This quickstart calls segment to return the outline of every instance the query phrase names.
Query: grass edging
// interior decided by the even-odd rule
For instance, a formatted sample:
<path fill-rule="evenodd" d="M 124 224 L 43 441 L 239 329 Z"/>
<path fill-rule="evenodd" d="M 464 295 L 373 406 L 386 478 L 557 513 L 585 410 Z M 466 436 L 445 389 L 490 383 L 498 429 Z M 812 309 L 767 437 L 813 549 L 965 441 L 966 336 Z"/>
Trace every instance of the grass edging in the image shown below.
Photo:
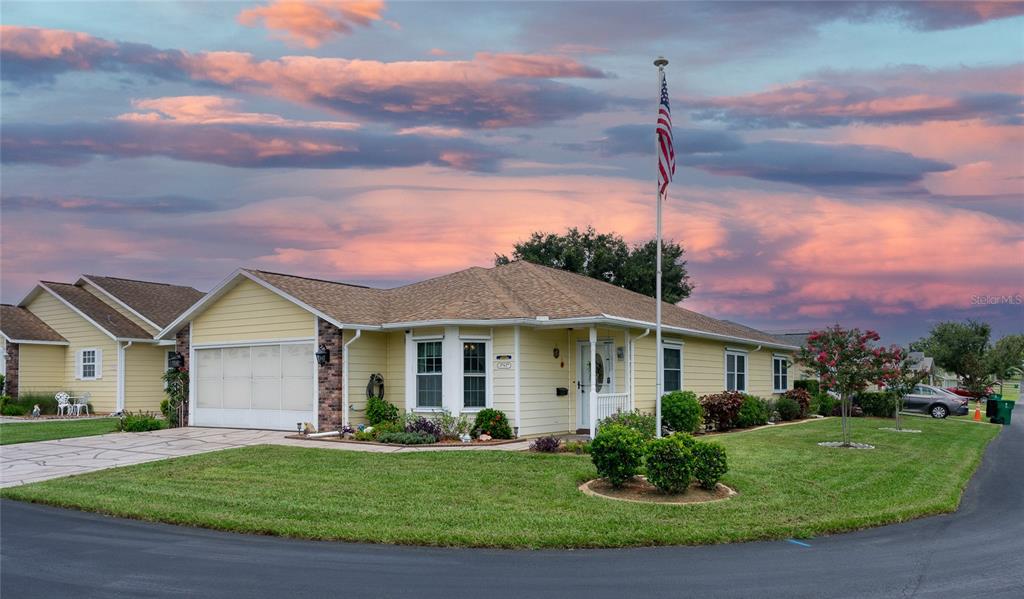
<path fill-rule="evenodd" d="M 462 452 L 372 453 L 325 451 L 312 448 L 265 446 L 229 450 L 121 468 L 5 489 L 0 496 L 124 517 L 237 532 L 311 539 L 419 545 L 521 548 L 571 548 L 701 544 L 807 537 L 844 532 L 954 511 L 989 442 L 1000 432 L 998 427 L 964 427 L 928 421 L 923 435 L 896 435 L 877 430 L 879 419 L 856 419 L 853 438 L 872 441 L 882 451 L 848 452 L 810 446 L 838 434 L 838 423 L 810 423 L 801 427 L 772 428 L 718 439 L 729 448 L 732 469 L 723 482 L 740 493 L 730 501 L 691 505 L 682 511 L 676 506 L 615 502 L 584 496 L 576 487 L 596 474 L 587 456 L 517 452 Z M 891 461 L 891 468 L 870 468 Z"/>

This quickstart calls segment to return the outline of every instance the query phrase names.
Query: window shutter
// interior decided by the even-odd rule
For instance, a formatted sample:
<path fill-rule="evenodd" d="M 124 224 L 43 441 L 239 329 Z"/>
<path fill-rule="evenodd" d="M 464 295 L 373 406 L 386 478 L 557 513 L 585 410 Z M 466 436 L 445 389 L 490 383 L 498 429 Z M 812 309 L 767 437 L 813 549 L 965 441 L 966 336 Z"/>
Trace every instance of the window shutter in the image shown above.
<path fill-rule="evenodd" d="M 102 378 L 102 363 L 103 365 L 102 350 L 97 348 L 95 351 L 95 378 L 98 379 Z"/>
<path fill-rule="evenodd" d="M 82 358 L 83 350 L 77 350 L 75 354 L 75 367 L 74 376 L 75 380 L 82 380 Z"/>

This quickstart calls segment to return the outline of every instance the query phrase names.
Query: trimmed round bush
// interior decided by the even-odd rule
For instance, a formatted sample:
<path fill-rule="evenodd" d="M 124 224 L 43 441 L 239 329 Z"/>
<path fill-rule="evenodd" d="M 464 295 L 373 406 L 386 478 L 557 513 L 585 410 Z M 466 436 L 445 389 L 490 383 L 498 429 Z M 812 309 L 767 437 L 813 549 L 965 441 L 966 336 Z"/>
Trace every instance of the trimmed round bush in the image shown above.
<path fill-rule="evenodd" d="M 613 424 L 617 424 L 629 427 L 634 429 L 641 433 L 646 439 L 653 439 L 656 435 L 656 414 L 644 412 L 638 409 L 630 411 L 626 411 L 618 410 L 613 414 L 599 421 L 598 428 L 602 426 Z"/>
<path fill-rule="evenodd" d="M 692 474 L 704 489 L 713 490 L 719 481 L 728 469 L 726 450 L 721 444 L 713 442 L 696 441 L 690 449 L 693 462 Z"/>
<path fill-rule="evenodd" d="M 388 422 L 398 422 L 400 418 L 399 412 L 397 407 L 381 398 L 376 397 L 372 397 L 367 399 L 366 414 L 367 420 L 371 426 L 375 426 L 381 423 Z"/>
<path fill-rule="evenodd" d="M 680 493 L 686 491 L 692 478 L 693 460 L 691 449 L 692 444 L 685 442 L 682 436 L 689 436 L 684 433 L 680 433 L 647 442 L 646 467 L 647 480 L 660 490 L 666 493 Z"/>
<path fill-rule="evenodd" d="M 800 418 L 805 418 L 810 414 L 812 397 L 810 392 L 805 389 L 799 388 L 795 388 L 788 391 L 783 395 L 797 402 L 800 408 Z"/>
<path fill-rule="evenodd" d="M 703 411 L 695 393 L 691 391 L 674 391 L 662 396 L 662 413 L 663 423 L 675 432 L 693 433 L 698 431 L 702 425 Z"/>
<path fill-rule="evenodd" d="M 636 475 L 643 460 L 645 439 L 640 432 L 632 428 L 618 424 L 609 424 L 599 429 L 598 433 L 591 443 L 590 451 L 592 460 L 600 476 L 608 479 L 612 486 L 617 488 Z"/>
<path fill-rule="evenodd" d="M 744 395 L 742 401 L 736 420 L 736 426 L 742 428 L 764 425 L 768 422 L 769 416 L 769 408 L 767 402 L 753 395 Z"/>
<path fill-rule="evenodd" d="M 822 416 L 831 416 L 834 410 L 838 405 L 838 400 L 837 400 L 825 392 L 822 392 L 812 397 L 811 405 L 811 409 L 813 412 Z"/>
<path fill-rule="evenodd" d="M 870 416 L 886 418 L 890 418 L 894 417 L 898 401 L 894 394 L 887 392 L 861 392 L 858 397 L 858 402 L 865 415 Z"/>
<path fill-rule="evenodd" d="M 700 403 L 703 409 L 705 422 L 713 425 L 717 431 L 725 431 L 735 427 L 739 412 L 743 402 L 744 394 L 736 391 L 724 391 L 720 393 L 707 395 L 700 397 Z"/>
<path fill-rule="evenodd" d="M 485 433 L 490 435 L 494 439 L 513 439 L 513 433 L 506 416 L 502 411 L 491 408 L 487 408 L 482 410 L 477 414 L 471 435 L 475 437 Z"/>
<path fill-rule="evenodd" d="M 800 405 L 794 400 L 784 396 L 779 398 L 776 403 L 776 410 L 778 411 L 780 418 L 784 421 L 789 421 L 794 420 L 800 417 Z"/>

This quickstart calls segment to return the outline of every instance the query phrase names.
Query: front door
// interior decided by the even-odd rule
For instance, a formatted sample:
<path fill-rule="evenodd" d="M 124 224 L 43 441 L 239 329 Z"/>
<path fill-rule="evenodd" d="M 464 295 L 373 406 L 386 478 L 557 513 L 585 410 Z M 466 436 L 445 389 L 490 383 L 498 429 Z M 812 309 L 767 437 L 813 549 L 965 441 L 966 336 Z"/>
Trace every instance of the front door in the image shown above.
<path fill-rule="evenodd" d="M 589 342 L 578 342 L 577 395 L 577 429 L 589 429 L 589 402 L 591 362 Z M 598 393 L 611 393 L 615 391 L 615 368 L 613 343 L 609 341 L 598 341 L 596 351 L 596 371 L 595 375 Z"/>

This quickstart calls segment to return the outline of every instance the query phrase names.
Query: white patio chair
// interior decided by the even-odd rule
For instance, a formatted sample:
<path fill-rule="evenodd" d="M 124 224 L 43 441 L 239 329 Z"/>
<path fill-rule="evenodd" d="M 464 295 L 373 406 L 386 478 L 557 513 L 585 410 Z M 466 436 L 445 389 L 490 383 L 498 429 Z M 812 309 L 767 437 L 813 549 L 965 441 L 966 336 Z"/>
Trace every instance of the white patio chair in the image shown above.
<path fill-rule="evenodd" d="M 83 411 L 87 415 L 89 415 L 89 408 L 88 404 L 91 397 L 91 392 L 87 392 L 77 398 L 75 402 L 70 406 L 75 416 L 80 416 Z"/>
<path fill-rule="evenodd" d="M 70 415 L 71 409 L 70 397 L 68 393 L 62 391 L 55 394 L 55 399 L 57 403 L 57 409 L 58 415 Z"/>

